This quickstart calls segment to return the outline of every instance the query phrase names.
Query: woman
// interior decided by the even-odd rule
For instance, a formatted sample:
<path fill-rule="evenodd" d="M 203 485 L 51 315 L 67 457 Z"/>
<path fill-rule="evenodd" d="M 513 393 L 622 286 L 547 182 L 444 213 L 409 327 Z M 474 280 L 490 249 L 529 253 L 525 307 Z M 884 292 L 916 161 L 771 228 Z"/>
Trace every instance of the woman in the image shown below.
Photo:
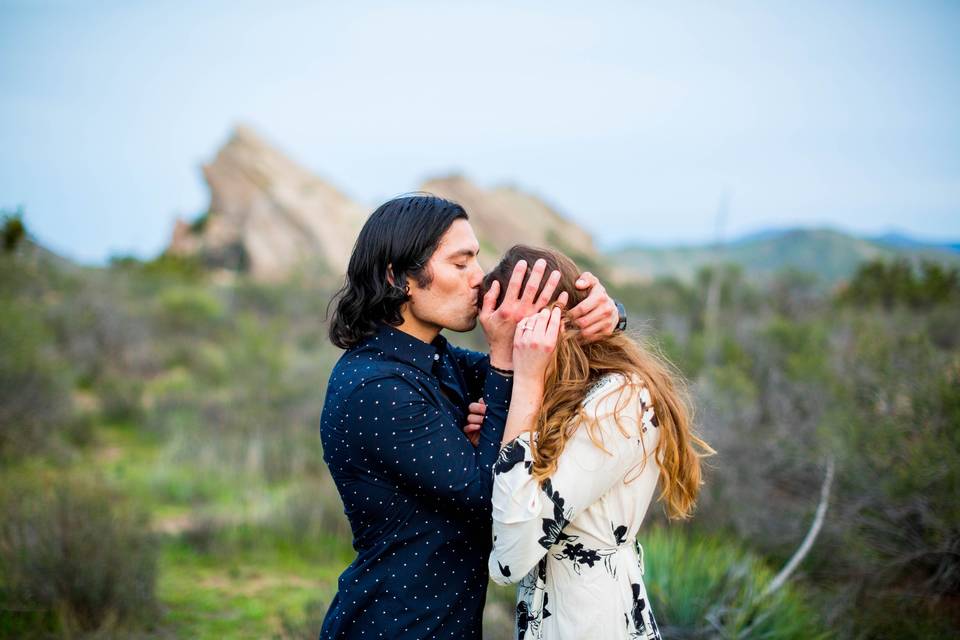
<path fill-rule="evenodd" d="M 501 584 L 519 582 L 516 613 L 517 638 L 550 640 L 580 638 L 660 638 L 644 585 L 642 549 L 635 539 L 658 483 L 659 497 L 671 519 L 690 516 L 701 482 L 699 458 L 713 451 L 692 432 L 689 413 L 670 367 L 621 332 L 596 341 L 582 340 L 577 329 L 564 321 L 561 305 L 556 306 L 524 319 L 517 327 L 513 353 L 514 389 L 500 454 L 494 468 L 493 511 L 493 550 L 488 563 L 492 579 Z M 574 306 L 582 295 L 574 286 L 579 271 L 574 263 L 560 253 L 516 245 L 483 281 L 484 292 L 497 280 L 502 292 L 518 260 L 546 259 L 548 270 L 557 269 L 563 274 L 556 292 L 566 292 Z"/>

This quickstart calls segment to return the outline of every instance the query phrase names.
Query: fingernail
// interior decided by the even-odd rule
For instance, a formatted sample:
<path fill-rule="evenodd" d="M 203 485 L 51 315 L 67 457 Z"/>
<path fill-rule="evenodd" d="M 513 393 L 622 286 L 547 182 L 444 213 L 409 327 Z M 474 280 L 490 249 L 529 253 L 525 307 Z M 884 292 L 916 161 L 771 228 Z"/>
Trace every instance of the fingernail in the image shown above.
<path fill-rule="evenodd" d="M 583 286 L 585 283 L 586 282 L 582 279 L 578 279 L 576 282 L 576 285 L 579 286 Z"/>

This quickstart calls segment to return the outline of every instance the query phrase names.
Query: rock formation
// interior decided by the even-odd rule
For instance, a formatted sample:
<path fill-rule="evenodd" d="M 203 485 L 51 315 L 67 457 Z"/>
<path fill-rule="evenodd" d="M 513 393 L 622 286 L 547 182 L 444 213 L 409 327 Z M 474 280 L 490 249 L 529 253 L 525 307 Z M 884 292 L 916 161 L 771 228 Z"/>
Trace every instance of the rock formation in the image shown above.
<path fill-rule="evenodd" d="M 211 192 L 211 201 L 208 214 L 192 224 L 177 220 L 169 252 L 174 255 L 197 256 L 208 266 L 248 272 L 257 280 L 274 281 L 283 279 L 302 265 L 318 265 L 337 274 L 345 272 L 352 245 L 366 216 L 366 211 L 332 186 L 307 171 L 261 139 L 248 127 L 237 128 L 213 161 L 202 168 Z"/>
<path fill-rule="evenodd" d="M 344 273 L 356 237 L 370 209 L 356 204 L 332 186 L 313 175 L 262 140 L 247 127 L 238 127 L 213 161 L 202 169 L 212 194 L 208 213 L 192 223 L 177 220 L 168 252 L 173 255 L 198 257 L 208 267 L 248 273 L 260 281 L 280 281 L 303 266 L 310 266 L 338 276 Z M 555 247 L 567 253 L 585 269 L 594 268 L 603 261 L 587 231 L 558 214 L 540 199 L 507 186 L 485 191 L 459 175 L 427 181 L 420 190 L 456 201 L 465 207 L 482 246 L 481 263 L 489 269 L 509 246 L 518 243 Z"/>
<path fill-rule="evenodd" d="M 468 211 L 471 224 L 482 244 L 481 261 L 485 267 L 491 267 L 508 247 L 519 243 L 556 248 L 566 253 L 577 262 L 582 269 L 586 269 L 602 260 L 589 234 L 581 227 L 563 217 L 540 199 L 511 187 L 498 187 L 491 190 L 483 190 L 462 176 L 451 176 L 431 180 L 422 185 L 421 190 L 458 202 Z"/>

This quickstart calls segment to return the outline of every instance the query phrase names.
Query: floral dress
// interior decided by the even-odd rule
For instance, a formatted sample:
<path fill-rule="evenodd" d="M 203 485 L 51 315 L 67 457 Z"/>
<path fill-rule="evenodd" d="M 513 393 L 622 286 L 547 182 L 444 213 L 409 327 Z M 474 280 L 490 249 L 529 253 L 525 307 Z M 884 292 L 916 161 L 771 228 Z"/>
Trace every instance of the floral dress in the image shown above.
<path fill-rule="evenodd" d="M 597 433 L 607 453 L 592 441 L 585 425 L 581 425 L 567 442 L 553 475 L 539 484 L 531 475 L 532 458 L 528 434 L 523 434 L 503 448 L 494 467 L 493 510 L 493 549 L 489 561 L 490 577 L 499 584 L 518 582 L 515 638 L 523 640 L 620 639 L 660 639 L 643 580 L 643 553 L 636 537 L 657 485 L 660 470 L 653 453 L 658 441 L 658 424 L 647 388 L 637 381 L 630 385 L 621 374 L 607 374 L 588 392 L 583 404 L 587 416 L 597 418 Z M 625 436 L 612 415 L 616 406 Z"/>

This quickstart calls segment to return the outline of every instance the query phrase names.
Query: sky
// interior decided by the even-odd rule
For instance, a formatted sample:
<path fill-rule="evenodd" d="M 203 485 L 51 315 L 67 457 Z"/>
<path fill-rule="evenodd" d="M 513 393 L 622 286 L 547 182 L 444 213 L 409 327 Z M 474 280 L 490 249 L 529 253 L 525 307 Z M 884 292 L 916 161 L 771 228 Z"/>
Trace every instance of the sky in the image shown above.
<path fill-rule="evenodd" d="M 933 241 L 960 239 L 960 2 L 898 2 L 546 2 L 60 2 L 0 0 L 0 210 L 23 209 L 26 225 L 42 243 L 74 259 L 97 264 L 122 253 L 151 258 L 167 246 L 176 217 L 194 218 L 210 204 L 200 167 L 212 159 L 236 123 L 246 123 L 303 165 L 369 208 L 433 177 L 459 172 L 486 188 L 508 183 L 538 196 L 591 231 L 602 247 L 706 242 L 771 228 L 829 226 L 869 235 L 897 231 Z"/>

